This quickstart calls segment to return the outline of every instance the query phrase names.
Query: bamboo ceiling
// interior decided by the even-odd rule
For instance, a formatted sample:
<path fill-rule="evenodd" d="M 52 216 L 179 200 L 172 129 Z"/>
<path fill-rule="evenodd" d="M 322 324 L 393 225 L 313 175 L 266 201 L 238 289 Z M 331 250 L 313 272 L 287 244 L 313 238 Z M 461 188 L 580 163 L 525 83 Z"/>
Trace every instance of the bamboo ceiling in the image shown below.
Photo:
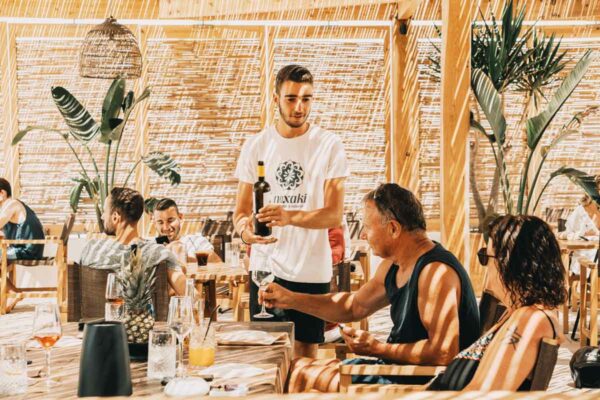
<path fill-rule="evenodd" d="M 154 89 L 143 115 L 131 120 L 121 154 L 117 183 L 122 181 L 136 154 L 159 149 L 172 155 L 182 165 L 182 184 L 175 190 L 147 171 L 139 171 L 135 184 L 146 195 L 175 197 L 193 222 L 203 215 L 221 214 L 233 208 L 235 189 L 233 171 L 243 139 L 259 131 L 265 122 L 277 119 L 274 105 L 267 100 L 262 61 L 265 43 L 263 27 L 131 27 L 145 49 L 144 77 L 135 84 L 137 94 L 143 84 Z M 386 49 L 388 28 L 318 26 L 314 27 L 270 27 L 272 57 L 269 61 L 269 80 L 284 63 L 301 62 L 315 72 L 317 96 L 312 116 L 313 121 L 337 133 L 345 143 L 353 174 L 348 184 L 346 207 L 350 210 L 357 208 L 363 193 L 385 179 L 385 149 L 389 135 L 389 60 Z M 294 7 L 295 2 L 278 1 L 280 8 L 270 8 L 266 1 L 228 0 L 226 9 L 197 0 L 92 0 L 0 1 L 0 17 L 100 19 L 112 14 L 119 19 L 142 19 L 175 18 L 242 21 L 279 20 L 389 20 L 396 12 L 396 2 L 347 0 L 340 7 L 327 0 L 315 9 Z M 73 92 L 97 118 L 104 93 L 111 82 L 78 78 L 77 51 L 90 25 L 1 24 L 0 60 L 7 60 L 6 27 L 16 38 L 16 116 L 19 129 L 31 124 L 62 127 L 64 123 L 50 98 L 50 86 L 62 85 Z M 63 141 L 55 134 L 35 132 L 23 142 L 18 151 L 21 197 L 41 213 L 44 222 L 58 222 L 68 210 L 68 195 L 77 165 Z M 437 35 L 431 26 L 414 29 L 418 33 L 420 142 L 419 159 L 419 192 L 429 219 L 439 218 L 439 85 L 426 74 L 426 58 L 431 50 L 430 39 Z M 551 171 L 564 164 L 599 174 L 600 163 L 594 155 L 600 150 L 600 115 L 596 114 L 584 122 L 581 135 L 566 140 L 551 154 L 546 171 Z M 600 0 L 527 0 L 527 20 L 600 20 Z M 553 126 L 553 131 L 575 112 L 598 100 L 597 92 L 600 62 L 596 61 Z M 596 48 L 600 57 L 600 41 L 597 26 L 551 28 L 566 37 L 564 45 L 575 58 L 586 48 Z M 581 193 L 566 180 L 555 180 L 541 207 L 571 207 Z M 491 181 L 492 162 L 487 143 L 482 142 L 476 171 L 484 199 Z M 422 1 L 413 18 L 420 21 L 441 19 L 441 0 Z M 0 127 L 6 136 L 14 134 L 7 121 L 5 100 L 0 102 Z M 509 127 L 520 109 L 522 100 L 517 97 L 509 99 Z M 486 17 L 491 9 L 498 13 L 503 2 L 482 0 L 479 4 Z M 521 161 L 523 144 L 515 139 L 511 153 L 515 164 Z M 0 157 L 0 176 L 9 174 L 4 157 Z M 89 156 L 84 155 L 85 168 L 92 168 Z M 95 219 L 84 205 L 85 219 Z M 269 105 L 268 117 L 262 110 Z"/>

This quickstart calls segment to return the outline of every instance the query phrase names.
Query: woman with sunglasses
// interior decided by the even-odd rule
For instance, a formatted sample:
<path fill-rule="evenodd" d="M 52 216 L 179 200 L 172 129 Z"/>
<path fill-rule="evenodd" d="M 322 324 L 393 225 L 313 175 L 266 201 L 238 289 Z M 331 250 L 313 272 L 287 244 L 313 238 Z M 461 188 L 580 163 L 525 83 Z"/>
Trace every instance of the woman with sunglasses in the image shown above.
<path fill-rule="evenodd" d="M 554 310 L 566 300 L 564 269 L 561 259 L 559 245 L 549 226 L 538 217 L 509 215 L 497 218 L 491 225 L 489 245 L 478 252 L 479 261 L 488 267 L 487 289 L 507 307 L 507 311 L 491 329 L 472 345 L 457 355 L 443 374 L 438 376 L 427 386 L 427 390 L 528 390 L 531 382 L 527 379 L 534 367 L 542 338 L 557 338 L 558 332 Z"/>

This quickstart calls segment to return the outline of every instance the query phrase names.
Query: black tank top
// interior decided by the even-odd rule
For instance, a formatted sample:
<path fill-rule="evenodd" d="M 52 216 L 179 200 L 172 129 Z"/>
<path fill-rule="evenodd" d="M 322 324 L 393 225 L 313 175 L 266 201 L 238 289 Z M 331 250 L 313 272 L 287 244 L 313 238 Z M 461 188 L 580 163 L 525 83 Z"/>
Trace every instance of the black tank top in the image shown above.
<path fill-rule="evenodd" d="M 387 341 L 389 343 L 412 343 L 429 338 L 428 334 L 421 321 L 418 305 L 418 281 L 421 271 L 429 264 L 437 262 L 442 263 L 454 269 L 460 278 L 461 286 L 461 297 L 459 307 L 459 344 L 460 350 L 467 348 L 479 337 L 479 313 L 476 300 L 470 280 L 464 268 L 455 256 L 438 243 L 435 243 L 435 247 L 420 257 L 417 261 L 408 282 L 399 289 L 396 284 L 396 277 L 399 267 L 393 263 L 385 278 L 385 286 L 387 297 L 391 305 L 390 315 L 394 324 Z"/>
<path fill-rule="evenodd" d="M 32 239 L 44 239 L 45 237 L 42 225 L 34 211 L 23 202 L 19 201 L 24 207 L 26 211 L 26 217 L 23 223 L 17 224 L 9 222 L 3 227 L 3 231 L 5 238 L 11 240 Z M 43 255 L 44 245 L 36 244 L 30 244 L 26 245 L 15 245 L 10 247 L 14 249 L 17 259 L 25 260 L 42 259 Z"/>

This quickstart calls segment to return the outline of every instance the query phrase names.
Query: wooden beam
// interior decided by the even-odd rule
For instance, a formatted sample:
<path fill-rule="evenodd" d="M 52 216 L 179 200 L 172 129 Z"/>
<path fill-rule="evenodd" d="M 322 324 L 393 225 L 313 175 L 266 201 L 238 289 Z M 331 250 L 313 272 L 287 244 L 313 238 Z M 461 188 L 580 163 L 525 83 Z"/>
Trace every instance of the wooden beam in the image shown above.
<path fill-rule="evenodd" d="M 133 19 L 140 18 L 147 19 L 158 18 L 159 4 L 159 0 L 96 0 L 92 1 L 88 0 L 29 0 L 25 1 L 11 0 L 0 0 L 0 17 L 50 18 L 106 18 L 112 15 L 118 19 Z"/>
<path fill-rule="evenodd" d="M 12 138 L 17 134 L 18 130 L 17 109 L 18 109 L 17 98 L 17 76 L 16 53 L 16 38 L 14 30 L 7 23 L 0 23 L 0 101 L 2 101 L 2 117 L 3 121 L 2 126 L 4 134 L 3 142 L 4 146 L 3 152 L 5 176 L 10 181 L 12 188 L 12 193 L 14 197 L 19 197 L 20 193 L 19 168 L 19 157 L 18 146 L 11 146 Z"/>
<path fill-rule="evenodd" d="M 138 104 L 135 117 L 134 135 L 135 141 L 135 151 L 134 162 L 149 152 L 149 136 L 147 119 L 148 113 L 148 99 Z M 135 175 L 135 189 L 141 193 L 145 200 L 150 194 L 148 167 L 142 162 L 137 168 Z M 140 50 L 142 56 L 142 60 L 147 60 L 147 41 L 149 34 L 149 30 L 155 29 L 151 27 L 136 27 L 136 34 Z M 136 96 L 139 96 L 147 85 L 148 63 L 144 61 L 141 76 L 135 82 L 133 90 Z M 143 213 L 139 230 L 143 236 L 147 236 L 149 232 L 149 219 L 146 213 Z"/>
<path fill-rule="evenodd" d="M 391 44 L 392 56 L 391 70 L 392 104 L 392 155 L 393 174 L 395 182 L 417 194 L 419 187 L 419 95 L 417 45 L 417 38 L 409 30 L 408 20 L 395 20 L 392 30 Z"/>
<path fill-rule="evenodd" d="M 440 204 L 441 234 L 442 242 L 465 266 L 469 266 L 468 229 L 469 214 L 468 193 L 468 152 L 469 118 L 470 68 L 471 35 L 470 28 L 474 12 L 474 0 L 442 0 L 442 57 L 441 108 L 441 160 Z"/>
<path fill-rule="evenodd" d="M 261 36 L 262 43 L 260 56 L 261 58 L 260 84 L 261 92 L 261 130 L 273 124 L 273 112 L 272 101 L 274 89 L 274 77 L 272 76 L 272 72 L 274 57 L 274 30 L 268 27 L 264 27 Z"/>
<path fill-rule="evenodd" d="M 409 18 L 416 9 L 421 0 L 317 0 L 251 0 L 221 1 L 191 0 L 160 0 L 159 18 L 185 18 L 222 17 L 235 15 L 256 14 L 324 9 L 329 8 L 352 7 L 382 5 L 397 3 L 401 19 Z"/>
<path fill-rule="evenodd" d="M 384 155 L 385 163 L 385 174 L 386 182 L 393 182 L 395 177 L 393 177 L 393 154 L 392 131 L 392 115 L 393 111 L 392 106 L 392 91 L 393 91 L 391 82 L 393 73 L 392 68 L 392 52 L 391 48 L 392 36 L 391 28 L 389 28 L 389 32 L 384 39 L 384 64 L 386 72 L 384 85 L 385 91 L 385 118 L 384 125 L 385 137 L 384 141 L 385 145 Z"/>

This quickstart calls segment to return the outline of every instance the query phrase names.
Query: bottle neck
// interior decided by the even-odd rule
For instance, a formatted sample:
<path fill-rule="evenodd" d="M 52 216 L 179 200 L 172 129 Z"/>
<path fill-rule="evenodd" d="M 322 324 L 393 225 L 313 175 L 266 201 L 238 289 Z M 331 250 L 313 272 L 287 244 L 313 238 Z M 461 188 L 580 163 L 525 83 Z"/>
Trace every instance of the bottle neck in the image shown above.
<path fill-rule="evenodd" d="M 263 176 L 259 176 L 258 179 L 259 182 L 263 182 L 265 181 L 265 177 Z"/>

